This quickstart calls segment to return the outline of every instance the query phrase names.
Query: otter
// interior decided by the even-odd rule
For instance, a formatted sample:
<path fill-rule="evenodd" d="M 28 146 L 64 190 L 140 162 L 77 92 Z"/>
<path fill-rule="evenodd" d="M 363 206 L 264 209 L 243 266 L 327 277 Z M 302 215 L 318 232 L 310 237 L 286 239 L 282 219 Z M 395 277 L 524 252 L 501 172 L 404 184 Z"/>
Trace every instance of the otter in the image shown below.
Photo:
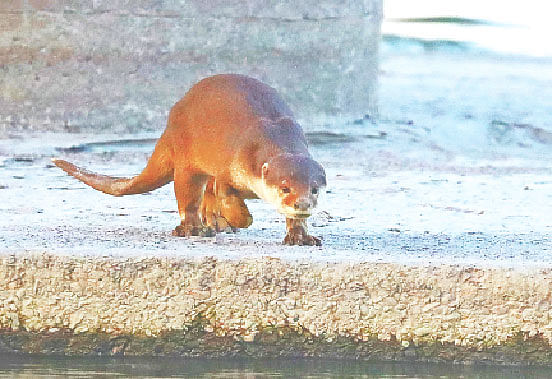
<path fill-rule="evenodd" d="M 306 221 L 316 207 L 319 194 L 326 185 L 326 176 L 323 167 L 310 156 L 305 136 L 287 104 L 273 88 L 253 78 L 235 74 L 222 74 L 205 78 L 194 85 L 170 110 L 167 125 L 143 171 L 133 178 L 116 178 L 87 171 L 61 159 L 52 159 L 55 164 L 69 174 L 95 189 L 114 196 L 138 194 L 154 190 L 173 181 L 181 223 L 173 231 L 174 236 L 211 236 L 228 228 L 248 228 L 253 220 L 244 199 L 260 198 L 272 204 L 286 219 L 286 234 L 283 243 L 291 245 L 321 245 L 321 239 L 308 234 Z"/>

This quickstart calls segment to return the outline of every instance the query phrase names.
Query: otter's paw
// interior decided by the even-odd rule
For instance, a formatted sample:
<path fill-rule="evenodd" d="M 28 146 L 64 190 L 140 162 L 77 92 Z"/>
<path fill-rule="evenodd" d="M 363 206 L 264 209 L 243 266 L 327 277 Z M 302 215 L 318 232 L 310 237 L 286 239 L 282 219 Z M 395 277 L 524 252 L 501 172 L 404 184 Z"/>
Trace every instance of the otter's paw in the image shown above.
<path fill-rule="evenodd" d="M 224 232 L 227 233 L 236 233 L 239 229 L 234 227 L 229 224 L 229 223 L 224 217 L 220 216 L 214 216 L 205 220 L 204 221 L 204 225 L 205 224 L 213 229 L 218 233 Z"/>
<path fill-rule="evenodd" d="M 219 215 L 216 219 L 216 231 L 219 232 L 231 233 L 235 233 L 239 230 L 236 228 L 230 225 L 228 221 L 224 217 L 220 216 Z"/>
<path fill-rule="evenodd" d="M 184 237 L 196 236 L 207 237 L 215 237 L 216 233 L 214 229 L 208 226 L 186 225 L 181 224 L 174 229 L 172 233 L 173 236 Z"/>
<path fill-rule="evenodd" d="M 285 237 L 283 243 L 286 245 L 314 246 L 321 246 L 322 244 L 321 238 L 301 233 L 293 233 L 289 232 Z"/>

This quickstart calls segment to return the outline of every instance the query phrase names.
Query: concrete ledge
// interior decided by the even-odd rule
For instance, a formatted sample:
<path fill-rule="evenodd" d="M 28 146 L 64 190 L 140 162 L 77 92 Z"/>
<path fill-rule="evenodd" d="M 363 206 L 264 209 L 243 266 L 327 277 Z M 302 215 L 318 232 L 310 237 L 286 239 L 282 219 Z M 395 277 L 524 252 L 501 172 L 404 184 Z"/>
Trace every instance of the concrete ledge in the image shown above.
<path fill-rule="evenodd" d="M 362 264 L 287 262 L 274 258 L 234 261 L 220 261 L 211 258 L 198 260 L 171 258 L 155 259 L 75 258 L 42 254 L 24 254 L 0 259 L 0 351 L 78 355 L 96 354 L 210 356 L 305 356 L 391 360 L 486 362 L 509 364 L 552 364 L 550 286 L 552 270 L 479 269 L 456 266 L 422 267 L 367 263 Z"/>

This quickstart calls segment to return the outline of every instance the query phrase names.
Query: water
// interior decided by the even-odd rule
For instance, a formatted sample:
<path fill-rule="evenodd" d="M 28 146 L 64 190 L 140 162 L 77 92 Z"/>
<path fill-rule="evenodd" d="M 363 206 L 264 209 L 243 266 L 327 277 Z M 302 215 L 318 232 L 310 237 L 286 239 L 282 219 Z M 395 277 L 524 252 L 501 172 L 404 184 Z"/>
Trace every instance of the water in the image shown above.
<path fill-rule="evenodd" d="M 403 122 L 403 127 L 393 127 L 395 135 L 408 134 L 413 138 L 390 146 L 393 150 L 418 152 L 425 150 L 430 154 L 437 155 L 439 151 L 448 153 L 451 159 L 500 160 L 508 161 L 545 162 L 549 165 L 552 158 L 552 86 L 552 50 L 547 38 L 552 32 L 548 22 L 543 22 L 544 5 L 513 2 L 449 2 L 423 1 L 414 3 L 400 0 L 389 0 L 386 4 L 386 19 L 384 23 L 380 62 L 380 116 L 381 124 Z"/>
<path fill-rule="evenodd" d="M 549 37 L 552 31 L 549 20 L 549 5 L 545 2 L 538 0 L 530 0 L 522 2 L 493 0 L 483 2 L 476 0 L 454 1 L 422 0 L 414 2 L 406 0 L 386 0 L 384 10 L 386 18 L 382 28 L 384 34 L 415 38 L 423 40 L 444 41 L 452 41 L 469 44 L 480 49 L 507 55 L 541 57 L 552 57 L 552 46 L 549 42 Z"/>
<path fill-rule="evenodd" d="M 401 363 L 383 363 L 306 359 L 290 360 L 269 359 L 259 360 L 227 359 L 208 360 L 199 359 L 157 358 L 105 358 L 97 357 L 87 358 L 31 357 L 4 356 L 0 358 L 0 377 L 43 378 L 62 376 L 76 378 L 123 377 L 181 377 L 214 378 L 283 378 L 294 377 L 317 378 L 339 377 L 344 378 L 505 378 L 549 378 L 552 373 L 551 369 L 535 367 L 496 367 L 472 365 L 465 366 L 461 365 Z"/>

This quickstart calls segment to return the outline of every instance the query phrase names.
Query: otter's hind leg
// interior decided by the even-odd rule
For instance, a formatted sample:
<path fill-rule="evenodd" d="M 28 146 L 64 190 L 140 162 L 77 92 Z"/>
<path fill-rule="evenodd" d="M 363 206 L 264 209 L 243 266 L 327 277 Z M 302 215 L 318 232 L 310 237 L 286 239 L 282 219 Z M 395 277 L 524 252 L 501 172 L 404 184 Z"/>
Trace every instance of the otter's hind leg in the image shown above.
<path fill-rule="evenodd" d="M 209 177 L 201 173 L 182 169 L 175 169 L 174 176 L 174 187 L 176 199 L 178 203 L 178 207 L 181 220 L 181 224 L 176 227 L 172 234 L 176 236 L 203 236 L 207 237 L 214 236 L 215 232 L 211 227 L 203 225 L 199 213 L 199 208 L 201 204 L 204 188 Z"/>
<path fill-rule="evenodd" d="M 201 208 L 202 217 L 204 224 L 212 227 L 219 231 L 227 230 L 228 227 L 235 228 L 248 228 L 251 224 L 253 219 L 243 199 L 237 190 L 226 184 L 217 182 L 212 177 L 207 184 L 203 197 Z"/>
<path fill-rule="evenodd" d="M 240 228 L 245 228 L 249 227 L 253 223 L 253 219 L 250 213 L 246 204 L 245 205 L 244 199 L 235 194 L 230 195 L 226 196 L 221 199 L 221 214 L 227 221 L 231 227 Z"/>

